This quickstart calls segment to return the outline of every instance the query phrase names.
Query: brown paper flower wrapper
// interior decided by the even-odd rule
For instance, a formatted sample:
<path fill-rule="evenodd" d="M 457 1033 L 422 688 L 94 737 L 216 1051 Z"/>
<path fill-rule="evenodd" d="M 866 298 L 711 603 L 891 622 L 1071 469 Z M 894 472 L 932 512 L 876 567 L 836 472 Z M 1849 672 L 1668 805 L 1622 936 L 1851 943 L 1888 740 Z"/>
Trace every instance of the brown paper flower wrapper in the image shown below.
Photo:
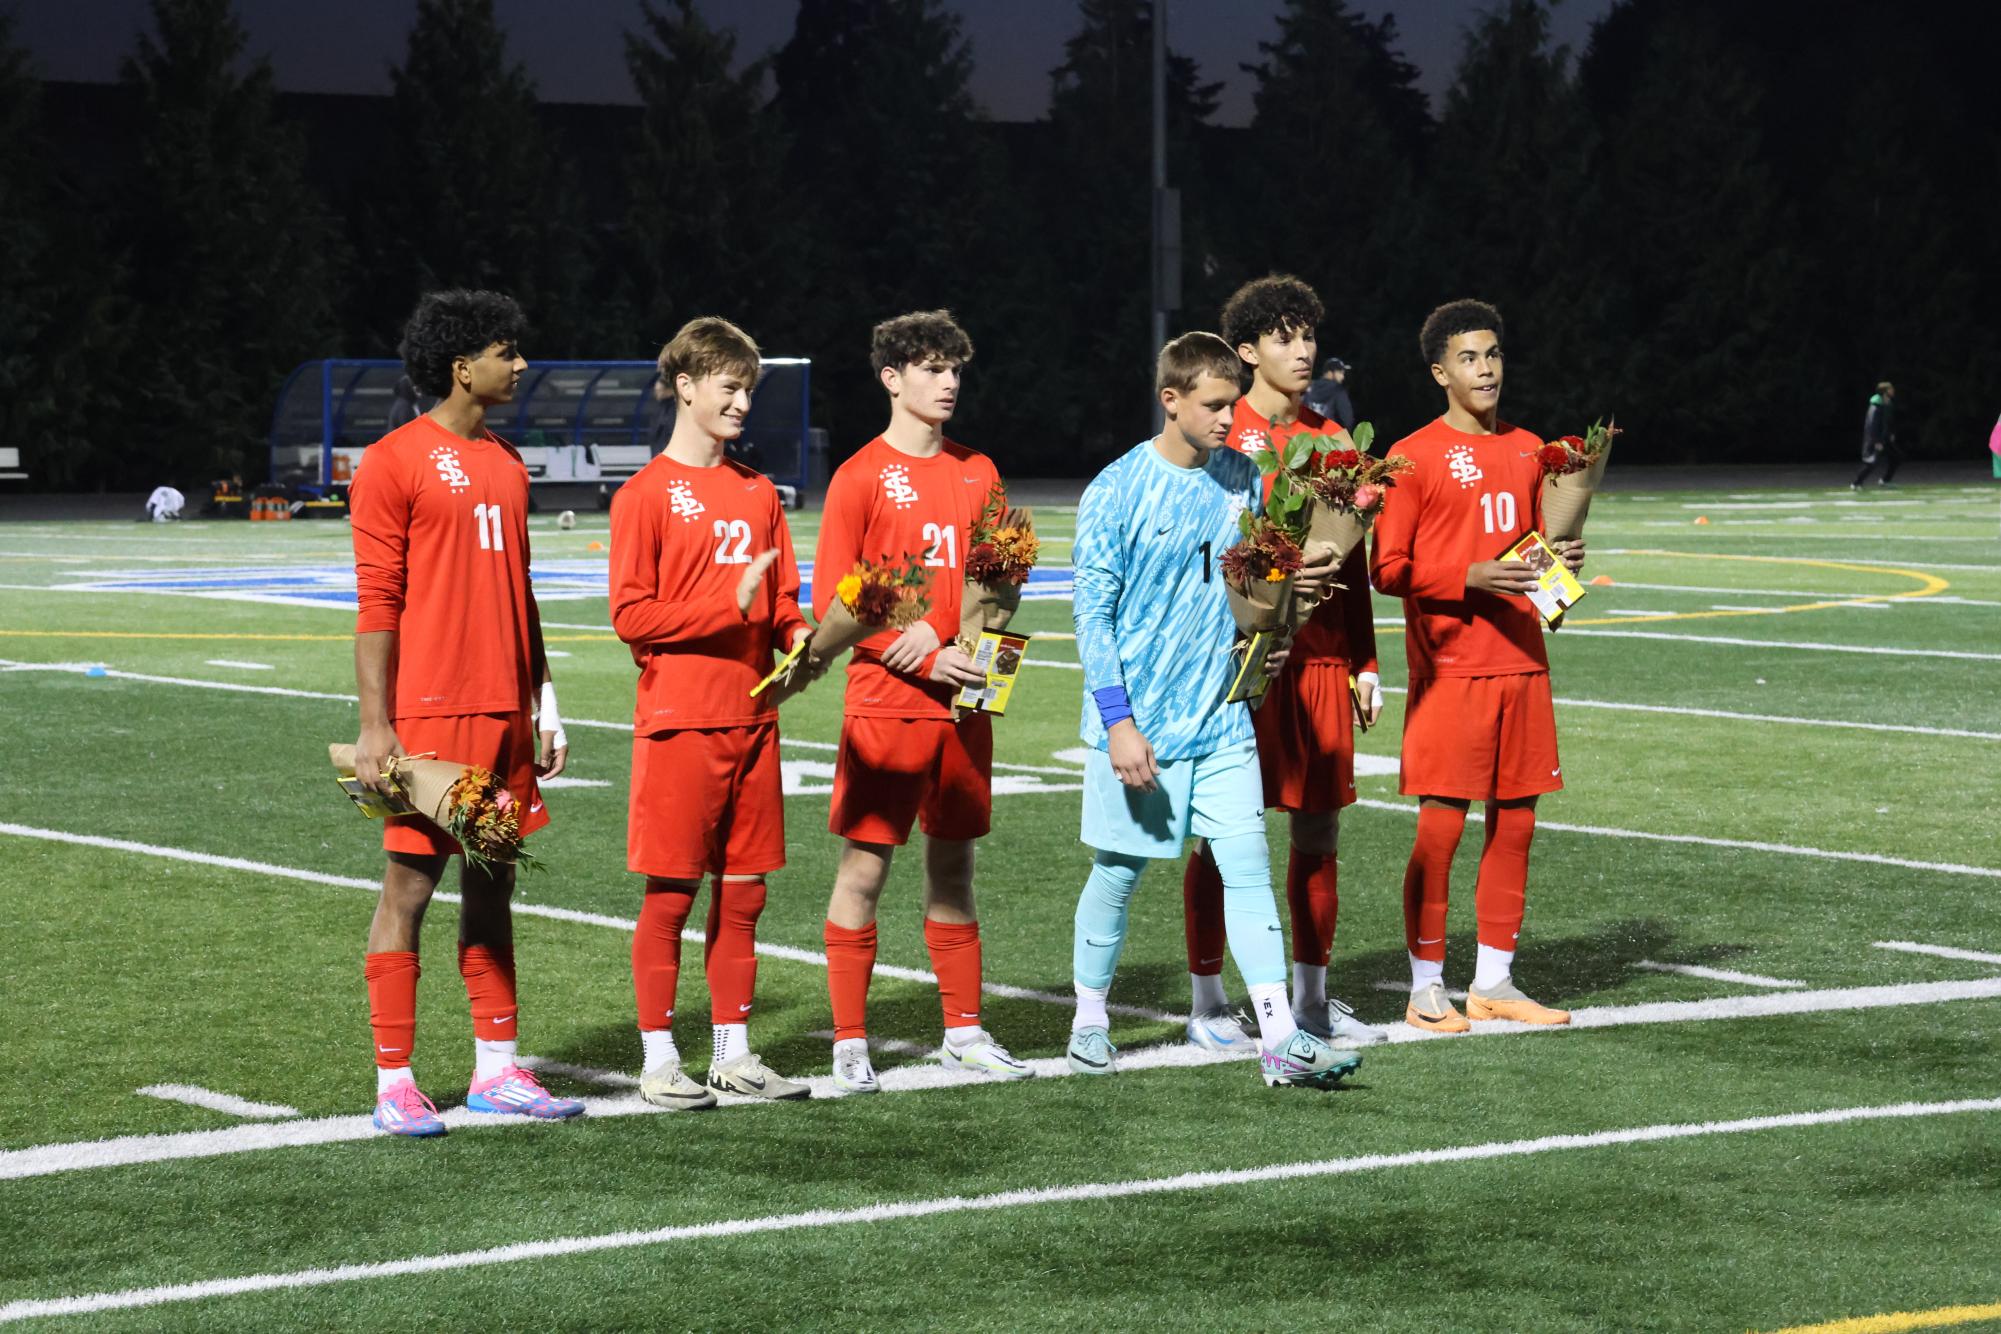
<path fill-rule="evenodd" d="M 1540 501 L 1543 521 L 1541 532 L 1550 543 L 1580 539 L 1592 500 L 1602 483 L 1610 451 L 1609 444 L 1585 470 L 1562 475 L 1546 475 L 1542 482 Z"/>
<path fill-rule="evenodd" d="M 449 799 L 451 791 L 465 771 L 465 766 L 440 759 L 404 756 L 391 759 L 389 775 L 393 802 L 402 808 L 399 813 L 424 815 L 442 828 L 449 825 Z M 334 743 L 328 746 L 329 756 L 338 774 L 351 777 L 355 771 L 355 745 Z"/>
<path fill-rule="evenodd" d="M 1289 577 L 1276 583 L 1260 580 L 1242 589 L 1229 579 L 1225 579 L 1225 590 L 1238 629 L 1247 636 L 1263 631 L 1271 631 L 1289 627 L 1295 598 L 1293 580 Z"/>
<path fill-rule="evenodd" d="M 1006 583 L 985 583 L 969 580 L 963 586 L 961 615 L 957 643 L 961 649 L 970 654 L 976 646 L 982 632 L 1004 630 L 1019 607 L 1022 596 L 1022 586 Z"/>
<path fill-rule="evenodd" d="M 1311 498 L 1304 510 L 1305 536 L 1301 545 L 1304 562 L 1316 564 L 1331 552 L 1337 570 L 1364 540 L 1374 520 L 1349 511 L 1341 510 L 1317 498 Z M 1325 595 L 1318 599 L 1295 598 L 1289 627 L 1295 631 L 1303 626 L 1330 593 L 1347 588 L 1345 584 L 1330 577 Z"/>
<path fill-rule="evenodd" d="M 765 691 L 775 705 L 781 705 L 824 675 L 833 660 L 884 628 L 861 623 L 845 604 L 837 599 L 831 603 L 808 639 L 803 653 L 779 671 Z"/>

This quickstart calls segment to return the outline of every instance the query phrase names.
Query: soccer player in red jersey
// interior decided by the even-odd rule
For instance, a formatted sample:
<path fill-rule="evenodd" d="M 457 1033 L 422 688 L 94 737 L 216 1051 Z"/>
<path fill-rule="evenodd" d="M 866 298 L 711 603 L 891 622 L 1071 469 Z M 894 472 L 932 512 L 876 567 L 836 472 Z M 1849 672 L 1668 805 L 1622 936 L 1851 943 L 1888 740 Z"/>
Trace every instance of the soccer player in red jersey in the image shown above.
<path fill-rule="evenodd" d="M 628 832 L 628 868 L 646 877 L 644 901 L 632 948 L 633 979 L 643 1051 L 642 1098 L 668 1110 L 713 1107 L 715 1091 L 769 1099 L 805 1098 L 809 1088 L 772 1072 L 747 1046 L 747 1020 L 755 999 L 755 926 L 766 901 L 765 877 L 785 864 L 785 844 L 776 706 L 749 693 L 772 668 L 774 650 L 788 651 L 811 633 L 798 603 L 799 576 L 780 498 L 767 477 L 724 456 L 727 442 L 741 436 L 761 364 L 757 344 L 728 320 L 708 316 L 685 324 L 659 355 L 659 390 L 678 405 L 666 449 L 619 489 L 611 510 L 610 600 L 613 625 L 639 665 Z M 713 876 L 704 959 L 711 995 L 713 1053 L 705 1087 L 684 1075 L 671 1030 L 684 925 L 705 876 Z"/>
<path fill-rule="evenodd" d="M 561 773 L 567 757 L 529 574 L 528 474 L 514 448 L 485 427 L 488 410 L 510 402 L 526 364 L 516 347 L 526 321 L 512 298 L 486 291 L 442 291 L 424 296 L 406 326 L 401 351 L 409 377 L 439 404 L 367 448 L 352 483 L 350 501 L 359 611 L 355 655 L 361 723 L 355 774 L 366 787 L 381 788 L 383 766 L 391 757 L 432 752 L 442 759 L 485 768 L 506 781 L 526 834 L 549 823 L 536 781 Z M 389 862 L 368 939 L 365 965 L 378 1072 L 377 1127 L 390 1134 L 424 1136 L 444 1133 L 433 1104 L 418 1091 L 411 1073 L 421 921 L 450 855 L 460 850 L 455 840 L 422 815 L 389 818 L 382 838 Z M 472 1006 L 476 1070 L 466 1100 L 468 1111 L 563 1119 L 583 1111 L 580 1101 L 553 1097 L 516 1061 L 517 1007 L 510 904 L 515 868 L 462 865 L 459 964 Z M 540 727 L 531 715 L 531 692 L 540 686 Z"/>
<path fill-rule="evenodd" d="M 1333 576 L 1340 583 L 1293 638 L 1288 661 L 1253 714 L 1266 806 L 1290 811 L 1290 853 L 1286 883 L 1292 930 L 1293 998 L 1296 1025 L 1339 1048 L 1357 1048 L 1386 1040 L 1386 1033 L 1355 1018 L 1351 1007 L 1327 994 L 1326 981 L 1338 909 L 1336 854 L 1339 810 L 1356 799 L 1353 770 L 1356 712 L 1373 724 L 1383 707 L 1365 555 L 1359 546 Z M 1247 453 L 1278 450 L 1300 434 L 1347 438 L 1347 431 L 1301 402 L 1314 374 L 1322 302 L 1308 285 L 1293 276 L 1273 275 L 1246 284 L 1230 297 L 1221 313 L 1222 333 L 1251 374 L 1249 390 L 1236 403 L 1228 443 Z M 1258 1046 L 1234 1018 L 1222 988 L 1224 886 L 1206 844 L 1191 855 L 1184 873 L 1184 909 L 1192 995 L 1188 1038 L 1208 1050 L 1256 1052 Z"/>
<path fill-rule="evenodd" d="M 986 679 L 956 645 L 969 530 L 1001 479 L 989 458 L 944 437 L 973 343 L 947 311 L 926 311 L 891 318 L 873 329 L 871 363 L 890 400 L 892 418 L 882 434 L 857 451 L 831 477 L 814 563 L 813 599 L 816 615 L 824 615 L 839 579 L 862 558 L 895 562 L 917 555 L 928 573 L 928 615 L 898 634 L 885 630 L 856 647 L 848 667 L 844 720 L 830 810 L 830 830 L 845 839 L 824 929 L 835 1030 L 835 1082 L 846 1093 L 874 1092 L 879 1088 L 866 1047 L 866 1000 L 877 949 L 877 905 L 895 852 L 917 822 L 924 834 L 924 934 L 939 985 L 945 1032 L 941 1058 L 947 1066 L 1016 1079 L 1031 1073 L 980 1027 L 981 947 L 973 892 L 974 842 L 991 827 L 991 716 L 976 711 L 955 722 L 951 700 L 959 687 Z"/>
<path fill-rule="evenodd" d="M 1444 415 L 1391 447 L 1414 465 L 1390 492 L 1374 528 L 1373 575 L 1376 588 L 1403 600 L 1410 681 L 1402 743 L 1401 792 L 1420 797 L 1418 828 L 1404 883 L 1406 934 L 1413 983 L 1405 1022 L 1424 1030 L 1462 1033 L 1469 1018 L 1563 1025 L 1570 1015 L 1530 1000 L 1512 982 L 1512 962 L 1523 919 L 1528 859 L 1538 795 L 1563 787 L 1541 619 L 1523 594 L 1535 584 L 1534 571 L 1524 562 L 1495 559 L 1541 521 L 1541 440 L 1497 415 L 1503 372 L 1502 316 L 1488 304 L 1462 299 L 1435 309 L 1420 331 L 1421 352 L 1447 399 Z M 1479 955 L 1463 1018 L 1445 996 L 1443 968 L 1451 864 L 1472 800 L 1485 802 L 1484 840 L 1475 886 Z M 1569 569 L 1582 568 L 1584 543 L 1556 543 Z"/>

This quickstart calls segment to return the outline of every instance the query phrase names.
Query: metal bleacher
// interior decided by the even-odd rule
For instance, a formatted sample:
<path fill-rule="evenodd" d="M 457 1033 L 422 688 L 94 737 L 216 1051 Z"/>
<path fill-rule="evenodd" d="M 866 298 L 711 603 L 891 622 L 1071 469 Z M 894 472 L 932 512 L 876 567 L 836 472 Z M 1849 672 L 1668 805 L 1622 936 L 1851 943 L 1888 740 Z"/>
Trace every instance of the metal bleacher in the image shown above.
<path fill-rule="evenodd" d="M 663 408 L 652 396 L 657 367 L 650 361 L 569 361 L 531 363 L 512 403 L 488 414 L 489 427 L 518 448 L 534 483 L 617 482 L 637 472 L 652 456 L 655 439 L 665 440 Z M 385 434 L 401 363 L 393 360 L 325 359 L 302 363 L 290 373 L 279 393 L 269 438 L 271 481 L 335 489 L 343 488 L 368 445 Z M 743 439 L 744 455 L 782 487 L 801 495 L 809 485 L 811 432 L 809 423 L 810 359 L 777 357 L 766 359 Z"/>

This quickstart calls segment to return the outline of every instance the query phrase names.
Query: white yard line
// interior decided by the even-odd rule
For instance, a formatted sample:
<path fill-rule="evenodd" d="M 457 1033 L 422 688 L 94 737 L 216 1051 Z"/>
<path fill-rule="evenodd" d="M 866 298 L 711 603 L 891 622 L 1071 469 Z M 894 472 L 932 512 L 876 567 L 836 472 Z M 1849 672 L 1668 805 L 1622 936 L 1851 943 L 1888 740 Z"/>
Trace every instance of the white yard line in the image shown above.
<path fill-rule="evenodd" d="M 920 1060 L 934 1058 L 938 1048 L 892 1038 L 886 1038 L 869 1035 L 866 1039 L 869 1049 L 884 1051 L 894 1054 L 912 1057 Z M 837 1038 L 834 1030 L 815 1030 L 808 1035 L 832 1042 Z"/>
<path fill-rule="evenodd" d="M 1804 982 L 1698 965 L 1663 963 L 1650 960 L 1642 960 L 1631 965 L 1638 969 L 1662 973 L 1676 974 L 1715 981 L 1775 989 L 1794 989 L 1806 987 Z"/>
<path fill-rule="evenodd" d="M 205 665 L 244 670 L 276 670 L 272 664 L 240 660 L 218 659 L 206 660 Z"/>
<path fill-rule="evenodd" d="M 1574 1009 L 1568 1028 L 1491 1021 L 1475 1024 L 1467 1035 L 1420 1032 L 1400 1022 L 1388 1025 L 1389 1044 L 1456 1041 L 1482 1037 L 1553 1034 L 1599 1028 L 1757 1018 L 2001 998 L 2001 977 L 1976 980 L 1782 992 L 1706 1000 Z M 356 1115 L 235 1127 L 223 1130 L 160 1135 L 138 1135 L 0 1151 L 0 1180 L 369 1139 L 378 1136 L 368 1116 Z M 1122 1051 L 1117 1061 L 1122 1072 L 1247 1062 L 1256 1058 L 1205 1051 L 1183 1042 Z M 879 1078 L 884 1093 L 987 1086 L 994 1081 L 927 1062 L 880 1071 Z M 527 1118 L 481 1116 L 459 1107 L 446 1110 L 441 1117 L 451 1128 L 505 1130 L 546 1124 Z M 653 1115 L 659 1111 L 632 1094 L 584 1098 L 589 1116 Z M 1025 1062 L 1036 1078 L 1073 1078 L 1063 1057 L 1035 1058 Z M 816 1099 L 838 1098 L 830 1075 L 807 1079 Z M 741 1100 L 740 1106 L 771 1106 L 758 1100 Z"/>
<path fill-rule="evenodd" d="M 2001 654 L 1964 651 L 1841 644 L 1820 642 L 1769 640 L 1735 637 L 1629 630 L 1566 627 L 1561 633 L 1566 636 L 1622 638 L 1757 648 L 1887 656 L 1906 658 L 1932 658 L 2001 663 Z"/>
<path fill-rule="evenodd" d="M 553 1059 L 525 1055 L 518 1058 L 520 1064 L 534 1071 L 551 1073 L 581 1082 L 628 1089 L 638 1089 L 640 1082 L 638 1078 L 626 1073 L 576 1065 Z"/>
<path fill-rule="evenodd" d="M 1538 818 L 1537 829 L 1645 841 L 1685 844 L 1896 867 L 1948 874 L 2001 879 L 2001 869 L 1953 863 L 1933 862 L 1876 854 L 1828 850 L 1788 844 L 1620 829 L 1544 820 Z M 1415 816 L 1417 804 L 1361 799 L 1356 805 Z M 1469 819 L 1477 823 L 1482 817 L 1478 811 L 1469 813 Z"/>
<path fill-rule="evenodd" d="M 238 1276 L 47 1299 L 21 1299 L 0 1307 L 0 1322 L 151 1307 L 257 1293 L 314 1288 L 407 1275 L 439 1273 L 736 1236 L 870 1225 L 944 1215 L 1000 1212 L 1041 1206 L 1098 1202 L 1474 1162 L 1531 1157 L 1542 1154 L 1890 1120 L 1906 1120 L 2001 1111 L 2001 1099 L 1963 1099 L 1950 1101 L 1847 1107 L 1696 1123 L 1671 1123 L 1233 1169 L 1014 1190 L 978 1195 L 876 1201 L 855 1208 L 810 1210 L 663 1227 L 520 1242 L 476 1250 L 413 1256 L 397 1260 Z"/>
<path fill-rule="evenodd" d="M 1698 586 L 1630 581 L 1615 578 L 1611 587 L 1621 590 L 1661 591 L 1734 596 L 1764 596 L 1798 598 L 1817 600 L 1882 597 L 1882 593 L 1832 592 L 1810 590 Z M 1927 598 L 1922 600 L 1931 601 L 1939 599 Z"/>
<path fill-rule="evenodd" d="M 1874 943 L 1876 948 L 2001 966 L 2001 953 L 1982 952 L 1954 947 L 1933 945 L 1906 941 L 1880 941 Z"/>
<path fill-rule="evenodd" d="M 608 788 L 613 785 L 607 780 L 595 780 L 569 776 L 559 775 L 554 777 L 538 779 L 537 787 L 544 790 L 557 789 L 595 789 Z"/>
<path fill-rule="evenodd" d="M 298 1109 L 280 1104 L 262 1103 L 192 1085 L 174 1084 L 156 1084 L 134 1090 L 139 1095 L 178 1102 L 243 1118 L 288 1118 L 300 1116 Z"/>
<path fill-rule="evenodd" d="M 342 876 L 244 859 L 164 846 L 0 822 L 0 834 L 160 858 L 330 886 L 379 891 L 379 880 Z M 631 919 L 517 900 L 510 907 L 514 914 L 633 932 L 638 923 Z M 1029 1000 L 1066 1007 L 1075 1006 L 1074 996 L 988 981 L 983 984 L 984 993 L 1010 999 Z M 755 947 L 756 954 L 825 968 L 828 963 L 825 953 L 760 940 Z M 1182 1023 L 1187 1016 L 1144 1007 L 1114 1004 L 1108 1007 L 1115 1013 L 1159 1023 Z M 874 974 L 934 986 L 938 979 L 934 973 L 878 962 Z M 459 903 L 460 895 L 439 889 L 433 896 L 438 902 Z M 699 943 L 707 939 L 700 930 L 683 929 L 683 941 Z"/>

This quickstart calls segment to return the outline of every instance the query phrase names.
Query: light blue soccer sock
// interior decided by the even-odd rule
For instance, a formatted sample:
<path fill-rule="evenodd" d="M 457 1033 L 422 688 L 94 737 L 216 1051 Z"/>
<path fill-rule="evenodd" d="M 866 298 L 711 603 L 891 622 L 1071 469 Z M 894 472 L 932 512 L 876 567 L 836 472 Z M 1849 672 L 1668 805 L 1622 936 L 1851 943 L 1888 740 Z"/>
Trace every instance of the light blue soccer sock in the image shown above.
<path fill-rule="evenodd" d="M 1224 887 L 1224 923 L 1229 950 L 1245 982 L 1251 988 L 1277 985 L 1282 989 L 1288 977 L 1282 931 L 1272 890 L 1268 847 L 1263 835 L 1247 833 L 1209 840 Z"/>
<path fill-rule="evenodd" d="M 1081 894 L 1076 908 L 1073 956 L 1073 980 L 1078 986 L 1100 991 L 1108 991 L 1125 941 L 1129 906 L 1146 859 L 1100 850 Z"/>

